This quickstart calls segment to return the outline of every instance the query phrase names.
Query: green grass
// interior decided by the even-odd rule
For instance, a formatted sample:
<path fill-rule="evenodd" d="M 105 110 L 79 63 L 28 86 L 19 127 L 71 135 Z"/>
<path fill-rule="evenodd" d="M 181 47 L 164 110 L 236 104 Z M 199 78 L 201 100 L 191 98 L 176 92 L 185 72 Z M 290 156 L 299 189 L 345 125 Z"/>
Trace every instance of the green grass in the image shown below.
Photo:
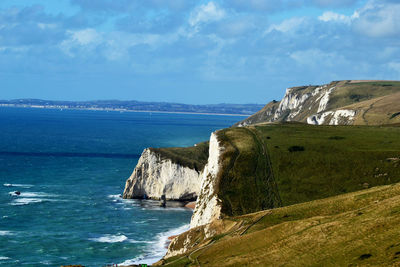
<path fill-rule="evenodd" d="M 400 127 L 354 126 L 315 126 L 297 123 L 281 123 L 277 124 L 224 129 L 218 132 L 218 137 L 224 150 L 220 164 L 222 170 L 219 174 L 217 194 L 222 204 L 222 213 L 229 216 L 239 215 L 275 207 L 290 205 L 359 190 L 375 186 L 400 182 L 400 170 L 399 163 L 391 162 L 385 159 L 400 157 Z"/>
<path fill-rule="evenodd" d="M 197 240 L 198 244 L 185 254 L 164 261 L 165 266 L 314 266 L 397 266 L 400 262 L 400 242 L 398 236 L 400 229 L 400 184 L 393 184 L 340 195 L 333 197 L 298 204 L 227 219 L 211 224 L 208 228 L 216 232 L 215 236 L 201 241 Z M 204 226 L 188 231 L 180 237 L 184 239 L 193 232 L 200 232 L 204 230 Z M 225 222 L 228 227 L 221 227 Z"/>
<path fill-rule="evenodd" d="M 355 191 L 374 186 L 400 182 L 400 169 L 396 164 L 386 161 L 387 158 L 400 157 L 400 127 L 345 126 L 315 126 L 295 124 L 279 124 L 272 126 L 259 126 L 255 127 L 267 145 L 269 150 L 275 178 L 280 196 L 284 205 L 288 205 Z M 304 151 L 294 152 L 288 150 L 294 146 L 304 147 Z"/>
<path fill-rule="evenodd" d="M 208 158 L 209 142 L 203 142 L 191 147 L 181 147 L 159 148 L 150 148 L 150 150 L 158 154 L 165 159 L 169 159 L 173 162 L 189 168 L 194 169 L 199 172 L 203 170 L 205 165 L 207 162 Z"/>
<path fill-rule="evenodd" d="M 356 102 L 366 101 L 374 98 L 392 94 L 400 91 L 400 82 L 392 81 L 383 81 L 381 82 L 373 82 L 351 83 L 346 83 L 338 87 L 332 94 L 330 98 L 328 109 L 334 109 L 346 106 Z"/>
<path fill-rule="evenodd" d="M 189 252 L 164 261 L 166 266 L 263 266 L 289 265 L 294 266 L 392 265 L 400 262 L 400 241 L 397 236 L 400 230 L 400 127 L 390 126 L 315 126 L 298 123 L 279 123 L 238 128 L 225 129 L 217 132 L 218 138 L 224 148 L 220 163 L 222 170 L 219 174 L 217 192 L 222 204 L 223 220 L 216 220 L 208 226 L 197 227 L 179 236 L 174 248 L 179 249 L 189 242 Z M 215 234 L 211 236 L 205 234 L 206 230 Z M 294 147 L 305 149 L 290 149 Z"/>
<path fill-rule="evenodd" d="M 281 205 L 279 197 L 267 156 L 264 144 L 255 131 L 248 128 L 230 128 L 218 132 L 218 138 L 224 148 L 220 163 L 222 171 L 218 174 L 218 196 L 222 204 L 221 212 L 226 215 L 230 216 L 244 214 L 273 207 L 277 207 Z"/>

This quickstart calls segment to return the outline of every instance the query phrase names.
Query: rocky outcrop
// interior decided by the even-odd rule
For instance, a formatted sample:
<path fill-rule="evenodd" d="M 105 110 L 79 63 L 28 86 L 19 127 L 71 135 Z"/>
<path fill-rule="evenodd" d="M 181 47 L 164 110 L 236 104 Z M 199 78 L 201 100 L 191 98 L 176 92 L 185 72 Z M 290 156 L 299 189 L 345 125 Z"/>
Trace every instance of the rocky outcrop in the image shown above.
<path fill-rule="evenodd" d="M 219 219 L 221 211 L 220 201 L 215 191 L 217 180 L 217 176 L 220 168 L 219 167 L 220 156 L 223 149 L 220 145 L 216 133 L 212 133 L 210 138 L 209 153 L 209 158 L 202 175 L 201 186 L 200 192 L 193 215 L 191 220 L 190 227 L 193 228 L 202 225 L 207 224 L 216 219 Z"/>
<path fill-rule="evenodd" d="M 282 100 L 279 102 L 274 101 L 270 103 L 262 110 L 235 125 L 240 127 L 262 122 L 293 121 L 302 121 L 306 122 L 308 117 L 328 110 L 330 97 L 336 87 L 336 83 L 331 83 L 331 84 L 320 86 L 310 86 L 294 87 L 286 89 L 286 92 Z"/>
<path fill-rule="evenodd" d="M 334 125 L 349 125 L 353 123 L 355 116 L 357 112 L 354 110 L 338 110 L 334 111 L 330 111 L 324 112 L 314 115 L 311 116 L 307 118 L 307 122 L 308 124 L 319 125 L 325 124 Z"/>
<path fill-rule="evenodd" d="M 123 195 L 124 198 L 144 198 L 159 199 L 164 194 L 168 200 L 191 200 L 196 199 L 200 191 L 200 184 L 202 172 L 176 163 L 169 159 L 163 157 L 150 149 L 145 149 L 142 154 L 131 176 L 126 182 L 125 189 Z"/>

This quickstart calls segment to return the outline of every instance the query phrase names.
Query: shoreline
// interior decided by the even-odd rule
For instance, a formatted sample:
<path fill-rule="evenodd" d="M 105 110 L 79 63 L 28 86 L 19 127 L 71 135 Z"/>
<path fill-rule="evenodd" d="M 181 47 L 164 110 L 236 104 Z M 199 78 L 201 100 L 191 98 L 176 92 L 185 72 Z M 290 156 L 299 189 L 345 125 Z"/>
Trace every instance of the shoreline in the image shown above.
<path fill-rule="evenodd" d="M 165 111 L 143 110 L 136 110 L 118 109 L 96 108 L 78 108 L 60 107 L 56 107 L 36 106 L 18 105 L 4 104 L 0 104 L 0 109 L 1 107 L 6 108 L 25 108 L 40 109 L 63 110 L 76 110 L 95 111 L 118 112 L 122 113 L 127 112 L 146 113 L 150 113 L 173 114 L 177 114 L 200 115 L 206 115 L 229 116 L 234 116 L 247 117 L 253 115 L 251 114 L 239 114 L 221 113 L 191 112 L 169 111 Z"/>
<path fill-rule="evenodd" d="M 187 231 L 190 230 L 190 220 L 189 223 L 180 226 L 175 228 L 170 229 L 164 232 L 160 233 L 156 236 L 157 241 L 149 240 L 146 242 L 154 242 L 152 246 L 153 253 L 141 255 L 132 259 L 125 260 L 125 261 L 118 264 L 118 266 L 125 267 L 138 266 L 142 266 L 139 264 L 146 264 L 150 266 L 158 262 L 163 259 L 167 252 L 169 245 L 174 238 Z M 193 201 L 187 202 L 188 201 L 167 200 L 167 206 L 163 209 L 175 208 L 179 208 L 189 210 L 193 212 L 197 201 Z M 158 200 L 150 199 L 144 200 L 140 199 L 142 201 L 154 201 L 158 203 Z M 121 199 L 123 199 L 121 195 L 117 196 Z"/>

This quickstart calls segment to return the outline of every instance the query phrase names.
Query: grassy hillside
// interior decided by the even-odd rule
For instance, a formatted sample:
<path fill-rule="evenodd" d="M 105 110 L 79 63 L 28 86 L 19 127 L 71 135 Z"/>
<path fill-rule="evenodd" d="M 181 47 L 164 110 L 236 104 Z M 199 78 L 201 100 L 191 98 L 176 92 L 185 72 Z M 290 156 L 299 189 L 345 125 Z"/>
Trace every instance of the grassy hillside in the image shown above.
<path fill-rule="evenodd" d="M 344 109 L 350 109 L 359 111 L 355 119 L 354 125 L 366 125 L 389 124 L 393 124 L 400 123 L 400 92 L 389 95 L 372 99 L 344 107 Z"/>
<path fill-rule="evenodd" d="M 400 92 L 400 82 L 398 81 L 358 81 L 342 81 L 337 85 L 337 90 L 333 91 L 332 95 L 329 102 L 328 110 L 335 109 L 346 106 L 351 104 L 368 100 Z"/>
<path fill-rule="evenodd" d="M 356 192 L 344 194 L 337 196 L 241 216 L 228 218 L 215 222 L 208 227 L 208 231 L 214 231 L 215 235 L 209 238 L 204 237 L 205 226 L 193 229 L 177 237 L 183 240 L 187 239 L 196 240 L 197 244 L 190 252 L 157 263 L 166 266 L 400 266 L 400 184 L 393 185 L 381 186 Z"/>
<path fill-rule="evenodd" d="M 215 221 L 210 225 L 195 228 L 177 237 L 172 249 L 179 250 L 184 246 L 190 250 L 186 253 L 158 262 L 167 266 L 274 266 L 278 265 L 301 266 L 386 265 L 400 264 L 400 242 L 398 236 L 400 229 L 400 129 L 397 125 L 383 126 L 315 126 L 299 123 L 277 123 L 225 129 L 216 132 L 223 148 L 220 164 L 222 170 L 217 178 L 216 193 L 221 201 L 222 220 Z"/>
<path fill-rule="evenodd" d="M 156 153 L 160 155 L 163 159 L 169 159 L 173 162 L 181 165 L 187 167 L 194 169 L 197 171 L 202 171 L 208 159 L 209 142 L 203 142 L 191 147 L 180 147 L 158 148 L 150 148 L 151 151 Z"/>
<path fill-rule="evenodd" d="M 279 123 L 245 127 L 224 129 L 217 133 L 222 144 L 225 148 L 220 164 L 223 171 L 219 173 L 217 193 L 222 203 L 222 211 L 225 215 L 234 216 L 271 208 L 299 203 L 359 190 L 375 186 L 400 182 L 400 164 L 397 160 L 400 156 L 400 127 L 354 126 L 315 126 L 298 123 Z"/>
<path fill-rule="evenodd" d="M 221 213 L 231 216 L 234 215 L 244 214 L 269 208 L 281 206 L 281 201 L 279 197 L 279 193 L 275 183 L 274 175 L 265 145 L 256 132 L 245 127 L 241 128 L 224 129 L 218 132 L 218 138 L 224 149 L 221 156 L 220 166 L 222 170 L 217 178 L 219 181 L 217 190 L 218 196 L 222 203 Z"/>

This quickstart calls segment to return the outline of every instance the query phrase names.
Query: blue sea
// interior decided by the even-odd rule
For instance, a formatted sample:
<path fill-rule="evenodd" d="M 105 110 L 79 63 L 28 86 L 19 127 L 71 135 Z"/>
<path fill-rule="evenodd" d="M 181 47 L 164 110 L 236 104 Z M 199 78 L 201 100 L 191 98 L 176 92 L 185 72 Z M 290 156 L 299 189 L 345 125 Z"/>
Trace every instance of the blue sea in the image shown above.
<path fill-rule="evenodd" d="M 165 244 L 168 236 L 185 231 L 188 227 L 192 211 L 181 207 L 162 209 L 155 201 L 125 200 L 120 198 L 124 188 L 125 182 L 132 172 L 144 148 L 151 147 L 191 146 L 200 141 L 208 140 L 212 131 L 230 126 L 244 117 L 235 116 L 118 112 L 16 108 L 0 108 L 0 265 L 9 266 L 57 266 L 69 264 L 81 264 L 87 266 L 102 266 L 113 264 L 151 263 L 161 258 L 166 251 Z M 20 196 L 15 196 L 14 191 L 21 191 Z"/>

